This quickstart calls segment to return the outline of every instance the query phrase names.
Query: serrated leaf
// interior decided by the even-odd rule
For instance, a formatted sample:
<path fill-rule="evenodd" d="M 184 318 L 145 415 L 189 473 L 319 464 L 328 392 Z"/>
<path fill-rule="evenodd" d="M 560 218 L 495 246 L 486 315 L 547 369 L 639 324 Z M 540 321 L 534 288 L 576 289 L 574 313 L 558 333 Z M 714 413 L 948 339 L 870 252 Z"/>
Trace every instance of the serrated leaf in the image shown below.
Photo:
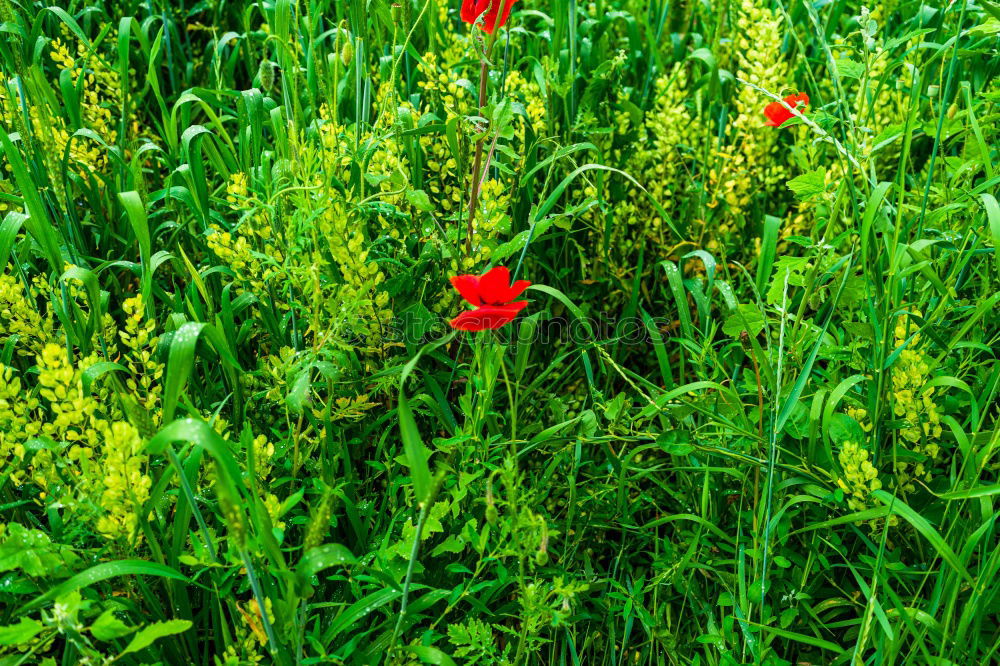
<path fill-rule="evenodd" d="M 750 304 L 740 304 L 735 313 L 729 316 L 723 326 L 723 331 L 727 334 L 737 338 L 745 330 L 751 337 L 755 337 L 764 329 L 765 321 L 764 315 L 760 311 L 756 305 Z"/>
<path fill-rule="evenodd" d="M 30 576 L 47 576 L 58 575 L 59 571 L 72 564 L 78 559 L 68 547 L 58 544 L 53 544 L 47 535 L 40 530 L 30 530 L 17 523 L 8 523 L 7 532 L 0 544 L 0 572 L 19 569 Z"/>
<path fill-rule="evenodd" d="M 767 302 L 773 304 L 779 304 L 782 300 L 786 275 L 788 279 L 789 286 L 803 286 L 804 276 L 810 260 L 806 257 L 795 257 L 785 256 L 778 259 L 774 265 L 772 282 L 767 292 Z"/>
<path fill-rule="evenodd" d="M 22 617 L 18 623 L 5 626 L 0 626 L 0 645 L 20 645 L 26 643 L 43 630 L 43 625 L 36 620 Z"/>
<path fill-rule="evenodd" d="M 823 193 L 826 188 L 825 177 L 827 172 L 821 167 L 811 171 L 805 172 L 787 182 L 787 186 L 796 196 L 799 200 L 805 200 Z"/>
<path fill-rule="evenodd" d="M 840 76 L 846 78 L 858 79 L 859 80 L 863 78 L 865 71 L 864 65 L 847 58 L 840 58 L 835 61 L 837 71 Z"/>

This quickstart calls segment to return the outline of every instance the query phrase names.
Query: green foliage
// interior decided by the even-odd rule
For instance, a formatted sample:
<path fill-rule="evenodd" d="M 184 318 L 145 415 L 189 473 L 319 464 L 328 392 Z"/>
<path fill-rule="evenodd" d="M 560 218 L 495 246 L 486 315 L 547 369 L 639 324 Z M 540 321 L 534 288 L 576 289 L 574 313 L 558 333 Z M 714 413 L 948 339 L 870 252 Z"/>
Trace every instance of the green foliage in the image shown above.
<path fill-rule="evenodd" d="M 674 664 L 986 664 L 998 660 L 1000 333 L 998 8 L 992 3 L 706 1 L 521 2 L 493 38 L 460 20 L 459 2 L 290 0 L 0 2 L 0 664 Z M 523 315 L 501 329 L 471 334 L 447 325 L 465 306 L 447 279 L 501 265 L 531 282 Z M 803 91 L 810 103 L 781 128 L 764 126 L 766 105 Z"/>

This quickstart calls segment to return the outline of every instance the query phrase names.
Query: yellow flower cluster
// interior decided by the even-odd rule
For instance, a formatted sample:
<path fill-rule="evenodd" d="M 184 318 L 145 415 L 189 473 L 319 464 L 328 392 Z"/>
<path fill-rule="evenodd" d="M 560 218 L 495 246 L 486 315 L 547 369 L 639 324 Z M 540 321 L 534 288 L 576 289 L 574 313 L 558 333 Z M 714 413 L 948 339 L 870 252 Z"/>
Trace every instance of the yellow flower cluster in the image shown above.
<path fill-rule="evenodd" d="M 346 325 L 353 334 L 361 338 L 359 346 L 369 351 L 380 351 L 394 313 L 388 308 L 389 296 L 383 286 L 386 277 L 375 261 L 369 260 L 369 252 L 363 229 L 341 205 L 337 204 L 327 209 L 316 224 L 326 241 L 331 255 L 338 265 L 343 283 L 336 286 L 337 294 L 336 299 L 326 299 L 324 305 L 329 322 L 334 326 Z"/>
<path fill-rule="evenodd" d="M 373 193 L 368 189 L 374 185 L 375 191 L 383 194 L 378 199 L 401 209 L 407 208 L 402 189 L 408 179 L 409 166 L 402 145 L 389 129 L 378 135 L 375 131 L 365 132 L 360 138 L 358 151 L 354 150 L 354 133 L 332 121 L 329 108 L 324 106 L 321 111 L 320 142 L 322 150 L 322 163 L 327 173 L 337 173 L 351 166 L 356 161 L 364 175 L 361 182 L 362 191 L 353 193 L 359 197 L 370 197 Z M 377 97 L 382 98 L 389 86 L 380 86 Z M 328 195 L 339 199 L 339 194 L 331 190 Z M 392 125 L 392 121 L 386 116 L 386 124 Z M 380 220 L 385 227 L 386 220 Z"/>
<path fill-rule="evenodd" d="M 83 78 L 80 101 L 80 117 L 84 126 L 93 131 L 112 145 L 118 140 L 112 109 L 121 109 L 120 96 L 121 87 L 118 72 L 106 64 L 97 51 L 80 42 L 76 44 L 76 56 L 72 55 L 69 46 L 63 40 L 74 39 L 64 24 L 62 28 L 63 39 L 57 39 L 52 42 L 51 59 L 62 69 L 70 72 L 74 81 Z M 39 126 L 51 128 L 51 132 L 40 133 L 41 141 L 55 151 L 48 157 L 55 161 L 61 160 L 64 149 L 71 140 L 71 134 L 62 118 L 51 117 L 40 105 L 32 105 L 32 122 Z M 70 153 L 81 169 L 81 176 L 90 172 L 99 177 L 107 165 L 107 157 L 100 147 L 80 138 L 73 138 Z M 61 175 L 61 169 L 50 172 Z"/>
<path fill-rule="evenodd" d="M 10 463 L 16 471 L 12 477 L 15 483 L 21 483 L 23 471 L 18 469 L 25 454 L 23 443 L 28 439 L 35 437 L 40 433 L 41 424 L 33 417 L 39 405 L 38 399 L 25 390 L 19 377 L 15 374 L 13 369 L 0 364 L 0 465 L 7 467 Z M 16 462 L 9 460 L 10 457 L 17 458 Z"/>
<path fill-rule="evenodd" d="M 448 117 L 455 116 L 466 116 L 473 113 L 477 102 L 463 86 L 459 85 L 460 77 L 450 71 L 449 66 L 452 61 L 442 57 L 440 65 L 438 57 L 435 53 L 429 52 L 423 55 L 423 62 L 418 64 L 418 70 L 424 78 L 416 84 L 423 92 L 424 102 L 432 108 L 442 107 L 447 111 Z"/>
<path fill-rule="evenodd" d="M 538 82 L 526 80 L 519 71 L 512 70 L 507 74 L 505 89 L 506 95 L 511 98 L 520 101 L 524 106 L 528 120 L 536 135 L 544 134 L 546 130 L 546 109 L 545 100 Z M 524 149 L 528 147 L 524 145 L 525 137 L 525 126 L 520 122 L 516 130 L 518 141 Z"/>
<path fill-rule="evenodd" d="M 900 316 L 894 329 L 894 334 L 897 346 L 901 345 L 909 341 L 892 370 L 892 378 L 894 393 L 894 413 L 905 420 L 908 426 L 901 431 L 902 436 L 911 443 L 918 443 L 924 438 L 939 439 L 942 433 L 939 414 L 934 398 L 934 388 L 923 389 L 931 372 L 923 351 L 920 347 L 921 337 L 917 332 L 918 326 L 905 315 Z M 931 456 L 936 458 L 937 446 L 933 445 L 935 454 Z"/>
<path fill-rule="evenodd" d="M 848 496 L 848 506 L 855 511 L 860 511 L 867 508 L 867 501 L 871 493 L 882 488 L 882 484 L 878 477 L 878 473 L 870 460 L 869 452 L 856 443 L 848 441 L 843 443 L 838 459 L 843 471 L 843 477 L 838 480 L 838 485 Z"/>
<path fill-rule="evenodd" d="M 261 481 L 268 478 L 273 466 L 272 461 L 275 451 L 274 445 L 268 441 L 266 435 L 261 434 L 254 438 L 251 444 L 253 450 L 255 465 L 255 471 Z"/>
<path fill-rule="evenodd" d="M 449 262 L 450 275 L 474 272 L 487 265 L 496 246 L 498 237 L 510 230 L 510 196 L 501 182 L 495 179 L 490 179 L 483 183 L 480 190 L 478 211 L 473 223 L 472 251 L 469 255 L 464 253 L 466 228 L 462 228 L 458 242 L 461 247 L 460 256 L 452 256 Z M 438 314 L 452 311 L 460 300 L 459 294 L 448 284 L 432 304 L 431 309 Z"/>
<path fill-rule="evenodd" d="M 660 78 L 656 83 L 657 102 L 651 113 L 647 114 L 644 130 L 645 140 L 640 143 L 653 146 L 648 152 L 640 150 L 647 161 L 641 182 L 668 213 L 674 207 L 676 200 L 683 197 L 686 191 L 682 185 L 690 179 L 691 162 L 698 157 L 706 133 L 703 125 L 686 103 L 690 97 L 687 70 L 679 64 L 670 75 Z M 664 223 L 654 212 L 646 232 L 659 238 Z M 639 192 L 634 192 L 636 201 L 640 198 Z"/>
<path fill-rule="evenodd" d="M 433 46 L 433 52 L 439 55 L 441 62 L 447 63 L 450 67 L 462 62 L 468 62 L 471 54 L 478 54 L 482 47 L 482 42 L 476 39 L 477 31 L 468 30 L 466 25 L 453 20 L 449 15 L 449 11 L 454 11 L 449 3 L 440 3 L 438 7 L 438 23 L 441 28 L 437 35 L 438 39 Z"/>
<path fill-rule="evenodd" d="M 164 368 L 163 364 L 155 360 L 158 339 L 154 334 L 156 326 L 154 319 L 146 320 L 142 295 L 124 300 L 123 307 L 126 316 L 125 329 L 118 334 L 123 344 L 129 350 L 125 358 L 126 364 L 131 374 L 126 380 L 127 386 L 145 414 L 140 421 L 144 426 L 142 434 L 147 437 L 152 435 L 152 431 L 158 423 L 159 417 L 158 405 L 162 388 L 160 384 Z"/>
<path fill-rule="evenodd" d="M 40 353 L 45 343 L 52 337 L 53 322 L 51 316 L 43 317 L 34 306 L 34 298 L 17 277 L 0 273 L 0 345 L 5 344 L 11 336 L 18 336 L 15 348 L 19 354 L 28 356 Z"/>
<path fill-rule="evenodd" d="M 784 162 L 775 150 L 778 134 L 771 127 L 764 127 L 763 109 L 771 100 L 754 89 L 741 84 L 735 103 L 735 117 L 732 123 L 730 149 L 723 155 L 714 175 L 727 208 L 729 225 L 741 226 L 746 209 L 755 193 L 772 189 L 787 178 Z M 736 26 L 737 36 L 734 40 L 734 55 L 737 77 L 769 92 L 781 94 L 788 82 L 788 66 L 780 51 L 783 38 L 780 18 L 762 0 L 742 0 Z"/>
<path fill-rule="evenodd" d="M 424 154 L 426 170 L 426 189 L 429 193 L 435 206 L 448 213 L 461 209 L 465 198 L 464 174 L 458 173 L 458 163 L 443 133 L 421 135 L 419 140 L 420 146 Z M 459 76 L 452 74 L 449 68 L 454 61 L 443 59 L 441 66 L 435 53 L 427 52 L 417 69 L 424 77 L 417 85 L 423 91 L 422 112 L 432 113 L 443 108 L 447 118 L 474 114 L 476 102 L 466 89 L 458 84 Z"/>
<path fill-rule="evenodd" d="M 458 172 L 458 164 L 444 136 L 440 135 L 425 134 L 420 136 L 420 145 L 425 157 L 426 175 L 427 180 L 426 187 L 431 196 L 433 204 L 447 214 L 463 208 L 465 194 L 461 176 Z"/>
<path fill-rule="evenodd" d="M 145 471 L 147 459 L 142 453 L 142 438 L 137 428 L 121 418 L 121 410 L 110 400 L 108 388 L 95 385 L 90 393 L 83 391 L 83 372 L 102 358 L 94 354 L 71 361 L 69 351 L 58 343 L 38 341 L 41 347 L 35 357 L 37 375 L 36 386 L 28 386 L 11 369 L 0 366 L 0 460 L 13 466 L 12 477 L 20 482 L 31 481 L 41 489 L 39 500 L 57 504 L 62 510 L 85 520 L 94 520 L 96 530 L 112 539 L 133 539 L 137 533 L 137 510 L 147 500 L 151 481 Z M 140 296 L 125 301 L 126 325 L 120 336 L 128 351 L 124 358 L 134 375 L 126 382 L 140 403 L 139 411 L 148 418 L 148 410 L 160 391 L 153 383 L 162 373 L 162 365 L 151 359 L 156 342 L 153 322 L 145 322 Z M 28 455 L 23 442 L 37 436 L 52 443 Z M 102 328 L 108 343 L 118 334 L 114 319 L 105 315 Z M 71 295 L 80 285 L 68 284 Z"/>
<path fill-rule="evenodd" d="M 914 451 L 927 457 L 925 461 L 910 465 L 901 462 L 897 464 L 897 473 L 900 477 L 900 485 L 909 491 L 913 489 L 912 480 L 918 478 L 930 481 L 931 470 L 941 453 L 941 436 L 943 431 L 937 403 L 934 399 L 935 391 L 933 387 L 925 387 L 931 372 L 924 351 L 920 346 L 921 336 L 917 333 L 918 325 L 905 315 L 901 315 L 897 320 L 894 335 L 897 347 L 907 342 L 907 348 L 902 350 L 897 361 L 892 367 L 893 407 L 894 414 L 904 421 L 905 426 L 899 430 L 900 434 L 912 447 Z"/>
<path fill-rule="evenodd" d="M 210 225 L 213 232 L 206 239 L 208 246 L 233 272 L 239 282 L 250 285 L 253 290 L 263 293 L 264 289 L 264 281 L 261 277 L 265 271 L 259 258 L 255 256 L 251 240 L 245 235 L 224 231 L 216 225 Z"/>
<path fill-rule="evenodd" d="M 685 195 L 694 165 L 702 154 L 707 133 L 701 120 L 688 103 L 690 96 L 687 70 L 681 63 L 655 82 L 655 104 L 646 115 L 637 140 L 626 149 L 632 153 L 625 163 L 626 169 L 669 214 L 678 200 Z M 631 267 L 640 247 L 648 244 L 664 251 L 669 247 L 667 232 L 669 228 L 644 193 L 631 184 L 626 194 L 615 207 L 611 242 L 622 254 L 622 264 Z M 623 111 L 618 118 L 618 132 L 627 132 L 629 125 L 628 114 Z M 593 234 L 603 242 L 604 229 L 603 223 L 596 225 Z M 593 195 L 596 190 L 585 190 Z"/>
<path fill-rule="evenodd" d="M 283 261 L 283 253 L 275 241 L 273 231 L 267 216 L 263 211 L 253 208 L 255 200 L 249 197 L 247 175 L 237 171 L 229 179 L 226 189 L 226 200 L 234 210 L 241 210 L 250 205 L 252 212 L 244 216 L 238 227 L 232 231 L 226 231 L 217 225 L 211 225 L 212 233 L 207 236 L 206 241 L 209 247 L 234 273 L 238 282 L 250 286 L 256 293 L 264 293 L 266 281 L 281 273 L 280 265 Z"/>
<path fill-rule="evenodd" d="M 868 419 L 868 413 L 866 409 L 854 406 L 848 406 L 845 411 L 847 416 L 851 418 L 857 422 L 865 433 L 868 433 L 872 431 L 873 427 L 871 423 Z"/>
<path fill-rule="evenodd" d="M 104 512 L 96 521 L 96 529 L 110 539 L 125 539 L 131 541 L 137 537 L 138 511 L 147 500 L 152 483 L 146 471 L 148 456 L 143 453 L 143 442 L 137 429 L 127 422 L 121 421 L 112 423 L 98 420 L 94 425 L 100 442 L 101 466 L 103 473 L 103 490 L 100 494 L 99 503 Z"/>
<path fill-rule="evenodd" d="M 56 441 L 78 442 L 83 441 L 97 406 L 93 399 L 83 394 L 81 369 L 70 363 L 65 348 L 53 343 L 47 343 L 43 349 L 41 355 L 37 358 L 39 395 L 46 400 L 52 418 L 42 426 L 42 433 Z M 88 368 L 91 363 L 81 361 L 81 365 Z M 90 457 L 90 452 L 84 452 L 85 457 Z"/>
<path fill-rule="evenodd" d="M 233 209 L 239 209 L 248 195 L 248 181 L 245 173 L 241 172 L 236 172 L 231 175 L 226 188 L 226 199 Z"/>
<path fill-rule="evenodd" d="M 264 500 L 264 505 L 273 526 L 282 531 L 285 527 L 285 522 L 280 520 L 281 510 L 281 500 L 275 495 L 271 493 L 266 493 Z"/>

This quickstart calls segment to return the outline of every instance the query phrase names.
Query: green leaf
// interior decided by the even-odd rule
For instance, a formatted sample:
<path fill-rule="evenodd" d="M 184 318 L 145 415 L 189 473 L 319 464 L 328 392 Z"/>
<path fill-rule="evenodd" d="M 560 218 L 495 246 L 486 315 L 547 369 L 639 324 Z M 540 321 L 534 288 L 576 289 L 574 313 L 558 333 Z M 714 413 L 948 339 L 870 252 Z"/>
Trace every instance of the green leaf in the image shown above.
<path fill-rule="evenodd" d="M 807 200 L 825 192 L 826 186 L 825 180 L 826 172 L 824 168 L 818 167 L 817 169 L 803 173 L 787 182 L 787 186 L 795 195 L 799 200 Z"/>
<path fill-rule="evenodd" d="M 30 530 L 17 523 L 9 523 L 6 527 L 6 532 L 0 545 L 0 572 L 19 570 L 30 576 L 40 577 L 58 575 L 59 571 L 74 564 L 78 558 L 69 547 L 52 543 L 47 534 L 40 530 Z"/>
<path fill-rule="evenodd" d="M 109 641 L 129 634 L 135 631 L 136 627 L 129 626 L 116 617 L 112 609 L 106 609 L 94 622 L 89 629 L 90 633 L 99 640 L 104 641 Z"/>
<path fill-rule="evenodd" d="M 430 453 L 423 443 L 405 393 L 405 381 L 413 371 L 422 355 L 447 343 L 455 338 L 455 332 L 441 339 L 423 346 L 417 353 L 402 369 L 400 378 L 398 407 L 397 412 L 401 437 L 411 475 L 416 503 L 419 504 L 429 500 L 431 492 L 431 474 L 427 460 Z"/>
<path fill-rule="evenodd" d="M 138 193 L 133 191 L 119 193 L 119 199 L 126 212 L 129 221 L 139 245 L 141 267 L 142 271 L 140 289 L 144 306 L 151 312 L 152 272 L 150 263 L 152 256 L 152 247 L 147 216 L 143 203 Z"/>
<path fill-rule="evenodd" d="M 402 590 L 386 587 L 360 599 L 337 615 L 325 630 L 322 638 L 323 644 L 328 644 L 335 638 L 345 633 L 356 623 L 379 608 L 398 599 L 402 594 Z"/>
<path fill-rule="evenodd" d="M 24 200 L 24 207 L 29 216 L 22 221 L 28 232 L 42 248 L 52 271 L 61 273 L 64 268 L 59 236 L 48 217 L 47 211 L 41 200 L 40 190 L 31 178 L 18 149 L 4 130 L 0 128 L 0 145 L 8 159 L 8 167 L 13 173 L 17 188 Z"/>
<path fill-rule="evenodd" d="M 405 650 L 414 655 L 423 663 L 441 666 L 455 666 L 455 662 L 445 653 L 439 649 L 431 646 L 407 646 Z"/>
<path fill-rule="evenodd" d="M 970 33 L 975 35 L 982 36 L 996 35 L 996 34 L 1000 33 L 1000 21 L 993 17 L 990 17 L 987 21 L 976 26 L 971 29 Z"/>
<path fill-rule="evenodd" d="M 293 414 L 302 414 L 305 406 L 308 400 L 308 395 L 311 384 L 311 374 L 312 366 L 310 365 L 301 370 L 297 375 L 293 381 L 290 389 L 285 397 L 285 404 Z"/>
<path fill-rule="evenodd" d="M 96 381 L 99 377 L 111 371 L 129 373 L 128 369 L 120 364 L 109 361 L 102 361 L 89 366 L 81 375 L 81 380 L 84 393 L 89 394 L 94 381 Z"/>
<path fill-rule="evenodd" d="M 303 555 L 296 568 L 298 574 L 306 578 L 310 577 L 327 568 L 340 565 L 345 566 L 353 564 L 357 561 L 349 549 L 340 544 L 326 544 L 311 549 Z"/>
<path fill-rule="evenodd" d="M 864 434 L 859 424 L 853 419 L 845 414 L 837 413 L 831 417 L 829 424 L 829 436 L 832 442 L 839 445 L 845 442 L 851 442 L 858 443 L 864 441 Z"/>
<path fill-rule="evenodd" d="M 809 257 L 799 257 L 783 256 L 775 262 L 774 278 L 767 292 L 766 297 L 767 302 L 771 304 L 780 304 L 782 300 L 786 275 L 789 286 L 804 286 L 805 274 L 808 268 L 809 262 Z"/>
<path fill-rule="evenodd" d="M 765 328 L 765 318 L 757 306 L 753 304 L 740 304 L 737 308 L 736 312 L 729 316 L 723 326 L 723 331 L 730 336 L 737 337 L 745 330 L 751 337 L 756 337 Z"/>
<path fill-rule="evenodd" d="M 835 60 L 836 70 L 841 77 L 860 80 L 864 77 L 865 69 L 865 65 L 847 58 L 840 58 Z"/>
<path fill-rule="evenodd" d="M 144 628 L 135 635 L 123 652 L 119 656 L 140 651 L 144 649 L 157 640 L 164 637 L 178 634 L 188 630 L 192 626 L 192 622 L 185 620 L 168 620 L 170 621 L 157 622 Z"/>
<path fill-rule="evenodd" d="M 170 338 L 163 399 L 163 421 L 168 422 L 173 420 L 178 401 L 193 369 L 199 339 L 204 335 L 221 357 L 224 365 L 235 373 L 241 372 L 237 359 L 230 351 L 223 335 L 213 326 L 200 322 L 186 322 Z"/>
<path fill-rule="evenodd" d="M 969 585 L 975 585 L 975 582 L 955 552 L 944 540 L 938 531 L 923 517 L 901 499 L 883 490 L 877 490 L 872 493 L 875 497 L 889 508 L 890 512 L 906 520 L 920 534 L 928 541 L 942 559 L 950 565 Z"/>
<path fill-rule="evenodd" d="M 433 330 L 437 317 L 425 306 L 421 303 L 415 303 L 398 314 L 402 324 L 404 343 L 420 343 L 426 334 Z"/>
<path fill-rule="evenodd" d="M 188 582 L 187 578 L 173 568 L 157 563 L 138 560 L 122 560 L 98 564 L 72 577 L 61 584 L 54 587 L 25 605 L 21 608 L 20 612 L 42 605 L 48 601 L 78 589 L 84 588 L 102 581 L 125 575 L 148 575 L 178 580 Z"/>
<path fill-rule="evenodd" d="M 408 465 L 413 483 L 416 502 L 421 504 L 429 499 L 431 488 L 431 476 L 428 463 L 429 451 L 423 444 L 415 420 L 404 392 L 401 387 L 399 397 L 398 414 L 402 439 Z"/>
<path fill-rule="evenodd" d="M 44 629 L 44 626 L 36 620 L 22 617 L 18 623 L 5 626 L 0 626 L 0 645 L 4 645 L 11 646 L 24 644 L 28 642 Z"/>
<path fill-rule="evenodd" d="M 992 194 L 984 192 L 981 196 L 982 204 L 987 213 L 987 217 L 994 248 L 994 258 L 996 262 L 997 270 L 1000 271 L 1000 205 Z"/>
<path fill-rule="evenodd" d="M 419 210 L 425 212 L 430 212 L 434 210 L 434 207 L 425 191 L 421 189 L 414 189 L 405 191 L 405 197 L 410 204 Z"/>
<path fill-rule="evenodd" d="M 0 266 L 4 266 L 7 264 L 10 254 L 18 233 L 28 218 L 25 214 L 12 211 L 5 216 L 2 224 L 0 224 Z"/>

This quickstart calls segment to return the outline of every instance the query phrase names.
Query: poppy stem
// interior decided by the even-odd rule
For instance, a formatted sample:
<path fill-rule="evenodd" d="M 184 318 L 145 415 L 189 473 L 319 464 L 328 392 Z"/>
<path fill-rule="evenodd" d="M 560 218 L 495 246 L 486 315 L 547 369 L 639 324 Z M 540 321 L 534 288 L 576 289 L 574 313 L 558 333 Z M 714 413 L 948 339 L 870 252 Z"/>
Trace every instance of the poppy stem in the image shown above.
<path fill-rule="evenodd" d="M 476 143 L 475 155 L 474 159 L 467 226 L 466 255 L 471 257 L 473 234 L 473 226 L 480 188 L 480 174 L 482 159 L 484 137 L 480 136 Z M 486 103 L 488 76 L 488 60 L 484 57 L 481 64 L 479 95 L 479 107 L 480 113 Z"/>

